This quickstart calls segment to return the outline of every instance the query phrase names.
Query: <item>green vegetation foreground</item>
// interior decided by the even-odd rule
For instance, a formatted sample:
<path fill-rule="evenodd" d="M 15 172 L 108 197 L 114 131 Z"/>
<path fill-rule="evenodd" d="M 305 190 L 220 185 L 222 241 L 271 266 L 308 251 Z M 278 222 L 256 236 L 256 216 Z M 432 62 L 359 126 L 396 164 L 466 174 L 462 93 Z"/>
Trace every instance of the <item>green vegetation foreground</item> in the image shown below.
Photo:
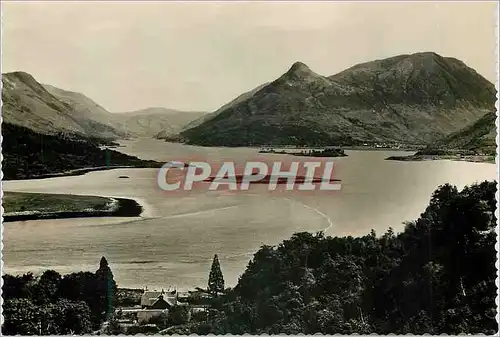
<path fill-rule="evenodd" d="M 235 288 L 223 291 L 224 283 L 218 260 L 215 256 L 209 282 L 212 298 L 208 299 L 209 311 L 192 316 L 189 322 L 182 321 L 174 322 L 163 333 L 180 334 L 244 334 L 296 334 L 300 333 L 347 334 L 356 333 L 437 334 L 446 333 L 493 334 L 498 331 L 495 300 L 496 294 L 496 235 L 495 200 L 496 182 L 485 182 L 458 190 L 455 186 L 443 185 L 434 192 L 429 205 L 417 221 L 407 223 L 404 232 L 395 234 L 391 228 L 379 238 L 374 231 L 363 237 L 326 237 L 322 234 L 298 233 L 276 247 L 264 246 L 256 253 Z M 97 273 L 75 273 L 63 277 L 52 271 L 48 271 L 36 280 L 30 274 L 16 277 L 4 275 L 4 321 L 2 334 L 45 334 L 88 333 L 110 318 L 116 298 L 116 284 L 104 258 Z"/>
<path fill-rule="evenodd" d="M 101 257 L 99 269 L 95 273 L 89 272 L 82 272 L 74 273 L 63 276 L 52 270 L 48 270 L 39 277 L 35 277 L 30 273 L 20 276 L 3 275 L 4 283 L 2 289 L 4 323 L 2 327 L 2 335 L 50 335 L 87 334 L 100 328 L 101 324 L 113 314 L 117 288 L 111 271 L 105 258 Z"/>
<path fill-rule="evenodd" d="M 219 298 L 212 300 L 211 309 L 206 316 L 174 329 L 169 329 L 168 333 L 261 334 L 311 334 L 315 333 L 332 334 L 372 333 L 421 334 L 496 333 L 498 329 L 495 300 L 496 294 L 496 253 L 495 182 L 484 182 L 458 191 L 456 187 L 445 185 L 435 191 L 427 208 L 417 221 L 407 223 L 404 232 L 396 235 L 392 229 L 378 238 L 374 231 L 363 237 L 325 237 L 321 234 L 298 233 L 276 247 L 264 246 L 256 253 L 235 288 Z"/>

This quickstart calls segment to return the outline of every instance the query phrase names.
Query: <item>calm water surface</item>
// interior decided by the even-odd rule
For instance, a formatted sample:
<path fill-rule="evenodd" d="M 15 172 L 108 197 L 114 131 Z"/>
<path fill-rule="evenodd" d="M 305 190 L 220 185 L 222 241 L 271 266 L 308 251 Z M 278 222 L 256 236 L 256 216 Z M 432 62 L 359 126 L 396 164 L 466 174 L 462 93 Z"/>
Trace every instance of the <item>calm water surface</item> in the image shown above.
<path fill-rule="evenodd" d="M 346 151 L 349 157 L 335 158 L 335 177 L 342 180 L 342 191 L 325 193 L 283 192 L 268 193 L 263 185 L 252 188 L 249 193 L 199 190 L 195 192 L 170 193 L 162 192 L 156 185 L 156 169 L 125 169 L 95 172 L 80 176 L 33 180 L 3 182 L 3 189 L 9 191 L 84 194 L 136 198 L 144 207 L 144 213 L 138 218 L 100 218 L 43 220 L 7 223 L 4 227 L 4 268 L 6 273 L 38 272 L 50 268 L 63 273 L 84 270 L 96 271 L 101 255 L 107 258 L 120 287 L 175 287 L 183 289 L 206 285 L 213 254 L 218 253 L 227 286 L 233 286 L 256 250 L 263 244 L 274 245 L 298 231 L 324 231 L 328 235 L 364 235 L 373 229 L 380 235 L 391 226 L 396 230 L 402 230 L 404 221 L 415 220 L 428 204 L 432 192 L 441 184 L 450 183 L 461 187 L 474 182 L 496 179 L 496 167 L 492 164 L 445 161 L 413 162 L 385 161 L 386 157 L 403 153 L 392 151 Z M 208 160 L 214 162 L 231 159 L 241 163 L 257 158 L 268 160 L 290 160 L 291 156 L 277 155 L 258 155 L 257 149 L 239 148 L 207 148 L 165 143 L 157 140 L 143 139 L 123 142 L 120 151 L 147 159 L 166 160 Z M 118 179 L 122 175 L 128 175 L 130 179 Z"/>

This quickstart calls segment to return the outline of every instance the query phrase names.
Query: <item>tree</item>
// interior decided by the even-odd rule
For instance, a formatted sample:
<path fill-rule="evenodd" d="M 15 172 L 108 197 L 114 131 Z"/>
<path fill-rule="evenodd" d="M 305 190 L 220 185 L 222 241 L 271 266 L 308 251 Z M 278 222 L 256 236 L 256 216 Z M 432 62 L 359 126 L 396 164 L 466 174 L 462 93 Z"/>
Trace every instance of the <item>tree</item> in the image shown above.
<path fill-rule="evenodd" d="M 69 301 L 65 299 L 61 299 L 57 303 L 49 305 L 45 307 L 46 316 L 45 323 L 48 329 L 47 334 L 58 334 L 62 335 L 73 334 L 87 334 L 92 331 L 92 327 L 90 315 L 90 310 L 87 304 L 84 301 L 76 302 Z"/>
<path fill-rule="evenodd" d="M 215 254 L 213 260 L 210 273 L 209 275 L 208 288 L 209 292 L 216 295 L 223 292 L 225 288 L 224 287 L 224 282 L 223 275 L 221 271 L 219 262 L 217 254 Z"/>
<path fill-rule="evenodd" d="M 99 269 L 95 272 L 96 278 L 96 290 L 98 298 L 99 303 L 99 307 L 102 319 L 109 319 L 113 313 L 114 309 L 115 298 L 117 290 L 117 286 L 114 280 L 113 274 L 111 270 L 105 257 L 102 257 L 100 261 L 100 265 Z"/>
<path fill-rule="evenodd" d="M 17 298 L 27 298 L 31 297 L 32 289 L 31 285 L 36 281 L 32 273 L 28 273 L 21 276 L 14 276 L 7 274 L 3 276 L 2 296 L 4 300 L 12 299 Z"/>
<path fill-rule="evenodd" d="M 167 319 L 168 325 L 181 325 L 187 323 L 189 320 L 189 307 L 184 305 L 173 305 L 169 310 L 168 317 Z M 161 328 L 163 327 L 158 326 Z"/>
<path fill-rule="evenodd" d="M 2 327 L 2 334 L 9 335 L 35 335 L 40 334 L 39 330 L 37 326 L 37 322 L 39 319 L 40 312 L 39 311 L 32 301 L 26 298 L 17 298 L 15 299 L 6 300 L 3 304 L 4 323 Z"/>
<path fill-rule="evenodd" d="M 64 276 L 60 283 L 60 297 L 68 299 L 72 301 L 82 301 L 86 302 L 90 309 L 91 313 L 91 318 L 94 328 L 97 329 L 102 322 L 103 318 L 101 306 L 101 300 L 96 274 L 91 272 L 80 272 L 76 273 L 72 273 Z"/>
<path fill-rule="evenodd" d="M 4 312 L 5 321 L 1 332 L 6 335 L 55 335 L 78 334 L 87 334 L 91 332 L 90 310 L 85 302 L 74 302 L 63 299 L 57 302 L 38 306 L 28 299 L 24 298 L 7 300 L 4 305 Z"/>
<path fill-rule="evenodd" d="M 57 299 L 59 295 L 59 291 L 61 279 L 61 275 L 55 271 L 51 270 L 47 270 L 39 278 L 38 282 L 34 288 L 33 296 L 33 300 L 38 304 L 54 303 Z"/>

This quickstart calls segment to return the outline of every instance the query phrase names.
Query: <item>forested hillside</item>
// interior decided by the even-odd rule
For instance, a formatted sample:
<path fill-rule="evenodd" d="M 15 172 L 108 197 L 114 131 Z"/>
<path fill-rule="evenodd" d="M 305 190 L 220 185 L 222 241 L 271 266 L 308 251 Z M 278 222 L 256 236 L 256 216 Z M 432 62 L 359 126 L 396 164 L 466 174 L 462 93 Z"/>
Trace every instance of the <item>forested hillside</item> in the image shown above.
<path fill-rule="evenodd" d="M 85 138 L 71 138 L 61 135 L 44 135 L 23 127 L 10 124 L 3 122 L 1 128 L 3 138 L 2 145 L 2 153 L 3 157 L 2 168 L 5 180 L 34 178 L 47 175 L 66 172 L 71 170 L 94 167 L 117 166 L 158 167 L 162 165 L 152 161 L 143 160 L 110 149 L 106 150 L 100 148 L 96 140 Z"/>

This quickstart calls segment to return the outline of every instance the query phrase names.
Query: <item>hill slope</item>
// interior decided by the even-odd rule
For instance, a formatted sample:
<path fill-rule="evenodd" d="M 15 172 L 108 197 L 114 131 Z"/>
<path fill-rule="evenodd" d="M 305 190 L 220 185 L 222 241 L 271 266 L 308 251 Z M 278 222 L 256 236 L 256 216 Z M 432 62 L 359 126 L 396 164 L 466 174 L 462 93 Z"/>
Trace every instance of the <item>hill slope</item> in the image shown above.
<path fill-rule="evenodd" d="M 496 150 L 496 139 L 497 132 L 495 122 L 497 117 L 495 112 L 490 112 L 472 124 L 457 132 L 453 133 L 445 138 L 434 143 L 431 147 L 441 149 L 448 149 L 453 150 L 457 149 L 462 150 L 470 150 L 482 154 L 495 154 Z"/>
<path fill-rule="evenodd" d="M 4 122 L 28 128 L 36 132 L 43 134 L 61 134 L 97 138 L 116 138 L 122 136 L 111 126 L 90 118 L 82 111 L 80 106 L 76 106 L 67 100 L 63 100 L 57 97 L 34 79 L 31 75 L 24 72 L 13 72 L 11 73 L 2 74 L 2 81 L 3 83 L 2 94 L 3 105 L 2 110 L 2 114 Z"/>
<path fill-rule="evenodd" d="M 72 108 L 60 101 L 51 94 L 30 75 L 23 72 L 14 72 L 2 74 L 2 99 L 3 103 L 2 110 L 3 121 L 9 123 L 25 127 L 44 134 L 55 134 L 60 132 L 67 133 L 84 134 L 85 130 L 68 112 Z"/>
<path fill-rule="evenodd" d="M 88 97 L 80 93 L 62 89 L 46 84 L 42 85 L 29 74 L 24 72 L 13 72 L 2 75 L 3 87 L 2 91 L 3 107 L 3 117 L 5 122 L 28 128 L 38 133 L 51 135 L 62 134 L 88 138 L 96 138 L 113 139 L 133 137 L 153 137 L 163 130 L 167 130 L 171 133 L 178 133 L 184 125 L 202 116 L 204 112 L 185 112 L 162 108 L 150 108 L 127 113 L 111 113 Z"/>
<path fill-rule="evenodd" d="M 198 126 L 214 118 L 226 110 L 238 104 L 239 103 L 251 98 L 254 94 L 267 85 L 268 82 L 240 95 L 231 101 L 227 103 L 217 110 L 211 113 L 206 114 L 192 121 L 183 127 L 182 131 L 190 129 Z"/>
<path fill-rule="evenodd" d="M 148 108 L 136 111 L 114 114 L 117 123 L 121 130 L 138 136 L 147 137 L 155 137 L 159 138 L 180 132 L 185 125 L 194 120 L 197 119 L 206 114 L 205 112 L 187 111 L 181 111 L 158 107 Z"/>
<path fill-rule="evenodd" d="M 493 85 L 459 60 L 442 57 L 434 53 L 420 53 L 411 55 L 403 55 L 357 65 L 333 76 L 325 77 L 315 73 L 302 63 L 297 62 L 281 77 L 227 106 L 222 108 L 201 123 L 181 132 L 180 139 L 190 144 L 217 146 L 236 146 L 274 144 L 319 145 L 353 145 L 369 142 L 389 142 L 425 144 L 458 130 L 494 110 L 495 90 Z"/>
<path fill-rule="evenodd" d="M 163 108 L 148 108 L 136 111 L 121 113 L 111 113 L 81 93 L 73 92 L 61 89 L 48 85 L 43 86 L 58 99 L 70 106 L 74 109 L 76 118 L 83 121 L 92 121 L 105 125 L 109 128 L 110 136 L 115 138 L 138 137 L 153 137 L 163 130 L 170 134 L 179 132 L 184 125 L 204 114 L 203 112 L 186 112 Z"/>
<path fill-rule="evenodd" d="M 64 90 L 50 85 L 44 84 L 43 87 L 54 96 L 61 101 L 72 107 L 73 111 L 72 115 L 82 124 L 90 128 L 95 127 L 96 123 L 103 126 L 99 132 L 101 134 L 111 138 L 123 138 L 129 136 L 127 133 L 118 129 L 113 114 L 108 111 L 88 97 L 80 93 Z"/>

